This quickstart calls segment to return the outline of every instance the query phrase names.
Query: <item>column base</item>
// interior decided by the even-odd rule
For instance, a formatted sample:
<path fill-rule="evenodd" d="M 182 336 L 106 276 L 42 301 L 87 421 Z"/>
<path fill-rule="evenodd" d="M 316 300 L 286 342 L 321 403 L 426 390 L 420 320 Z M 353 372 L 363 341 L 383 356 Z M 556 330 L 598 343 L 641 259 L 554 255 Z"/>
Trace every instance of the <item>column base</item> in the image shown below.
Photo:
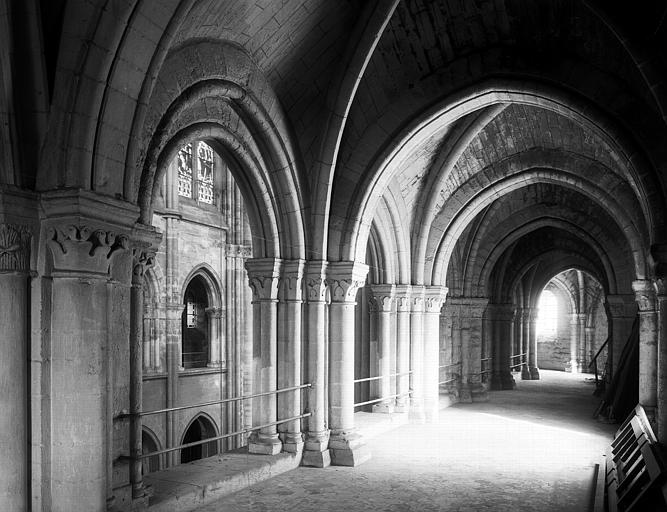
<path fill-rule="evenodd" d="M 410 409 L 408 404 L 406 403 L 396 403 L 394 407 L 394 412 L 397 413 L 408 413 Z"/>
<path fill-rule="evenodd" d="M 502 378 L 500 374 L 498 373 L 493 373 L 491 378 L 490 385 L 491 390 L 500 390 L 504 389 L 503 387 Z"/>
<path fill-rule="evenodd" d="M 330 437 L 329 450 L 331 454 L 331 464 L 341 466 L 357 466 L 365 462 L 371 458 L 371 453 L 368 447 L 363 440 L 358 434 L 344 433 Z"/>
<path fill-rule="evenodd" d="M 323 468 L 331 465 L 331 459 L 330 452 L 328 448 L 329 440 L 329 431 L 327 430 L 320 432 L 308 432 L 306 436 L 301 463 L 303 466 Z"/>
<path fill-rule="evenodd" d="M 473 384 L 470 389 L 471 395 L 471 402 L 486 402 L 489 400 L 488 391 L 482 384 Z"/>
<path fill-rule="evenodd" d="M 530 373 L 530 380 L 539 380 L 540 378 L 539 369 L 536 367 L 530 367 L 529 371 Z"/>
<path fill-rule="evenodd" d="M 249 454 L 278 455 L 282 450 L 282 444 L 277 434 L 265 435 L 260 434 L 258 435 L 252 435 L 250 439 L 249 438 L 248 448 Z"/>
<path fill-rule="evenodd" d="M 513 376 L 510 372 L 505 373 L 507 374 L 502 374 L 501 377 L 501 389 L 504 390 L 512 390 L 516 388 L 516 383 Z"/>
<path fill-rule="evenodd" d="M 439 404 L 438 403 L 434 404 L 426 404 L 424 412 L 424 418 L 426 423 L 436 423 L 439 418 Z"/>
<path fill-rule="evenodd" d="M 524 380 L 531 380 L 531 374 L 527 366 L 525 365 L 523 365 L 521 371 L 521 379 Z"/>
<path fill-rule="evenodd" d="M 459 391 L 459 401 L 462 403 L 473 403 L 472 395 L 472 391 L 471 387 L 469 383 L 461 383 Z"/>
<path fill-rule="evenodd" d="M 413 400 L 409 408 L 409 419 L 411 423 L 415 423 L 420 424 L 425 423 L 425 418 L 424 405 L 422 400 L 417 401 Z"/>
<path fill-rule="evenodd" d="M 373 413 L 391 414 L 391 413 L 395 412 L 394 404 L 392 403 L 379 403 L 373 405 L 372 410 Z"/>
<path fill-rule="evenodd" d="M 282 442 L 282 450 L 285 452 L 299 454 L 303 452 L 304 448 L 304 444 L 303 435 L 300 433 L 284 433 L 280 435 Z"/>

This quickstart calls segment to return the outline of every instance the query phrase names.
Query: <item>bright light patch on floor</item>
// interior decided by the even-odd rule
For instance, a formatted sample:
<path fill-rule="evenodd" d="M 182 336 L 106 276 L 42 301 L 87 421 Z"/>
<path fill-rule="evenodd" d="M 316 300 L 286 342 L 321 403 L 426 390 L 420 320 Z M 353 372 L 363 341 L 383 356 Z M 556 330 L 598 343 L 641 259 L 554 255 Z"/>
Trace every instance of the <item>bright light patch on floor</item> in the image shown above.
<path fill-rule="evenodd" d="M 541 294 L 538 305 L 538 315 L 536 323 L 536 327 L 537 335 L 552 335 L 556 333 L 557 325 L 558 304 L 557 297 L 551 291 L 544 290 Z"/>

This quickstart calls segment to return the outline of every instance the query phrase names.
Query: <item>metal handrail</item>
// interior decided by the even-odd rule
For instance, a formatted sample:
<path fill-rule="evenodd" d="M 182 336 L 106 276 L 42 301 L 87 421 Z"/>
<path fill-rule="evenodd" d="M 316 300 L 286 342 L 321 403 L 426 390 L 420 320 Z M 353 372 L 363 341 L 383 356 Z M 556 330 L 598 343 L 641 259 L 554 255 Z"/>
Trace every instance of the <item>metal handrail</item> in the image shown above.
<path fill-rule="evenodd" d="M 412 371 L 407 371 L 409 372 L 397 373 L 386 376 L 379 376 L 366 378 L 358 379 L 353 380 L 353 383 L 357 383 L 369 381 L 382 379 L 385 378 L 392 378 L 392 377 L 408 375 L 412 373 Z"/>
<path fill-rule="evenodd" d="M 353 404 L 353 407 L 357 407 L 374 403 L 380 402 L 394 398 L 396 398 L 404 396 L 408 396 L 411 392 L 407 392 L 405 393 L 397 394 L 388 396 L 359 403 L 357 403 Z"/>
<path fill-rule="evenodd" d="M 443 381 L 438 383 L 438 385 L 443 385 L 448 384 L 448 383 L 457 381 L 460 378 L 456 377 L 458 378 L 454 378 Z"/>
<path fill-rule="evenodd" d="M 235 432 L 213 437 L 207 439 L 185 444 L 170 448 L 144 454 L 139 455 L 136 459 L 142 459 L 174 451 L 215 441 L 234 436 L 239 435 L 259 429 L 268 427 L 307 417 L 311 416 L 313 413 L 306 413 L 300 415 L 278 421 L 256 426 Z"/>
<path fill-rule="evenodd" d="M 440 364 L 439 369 L 450 367 L 457 366 L 462 364 L 460 360 L 459 362 L 447 364 L 445 365 L 441 365 Z"/>
<path fill-rule="evenodd" d="M 510 356 L 510 359 L 513 359 L 519 357 L 526 356 L 527 354 L 527 352 L 524 352 L 524 353 L 513 355 Z"/>
<path fill-rule="evenodd" d="M 606 346 L 608 343 L 610 339 L 609 336 L 601 346 L 594 357 L 592 359 L 588 366 L 590 368 L 591 365 L 595 362 L 602 351 Z"/>
<path fill-rule="evenodd" d="M 229 398 L 207 402 L 192 405 L 180 406 L 150 411 L 143 411 L 137 414 L 140 417 L 157 414 L 207 406 L 238 401 L 285 392 L 292 391 L 309 387 L 313 387 L 311 383 L 276 390 L 238 397 Z M 132 416 L 132 414 L 120 414 L 119 418 Z"/>

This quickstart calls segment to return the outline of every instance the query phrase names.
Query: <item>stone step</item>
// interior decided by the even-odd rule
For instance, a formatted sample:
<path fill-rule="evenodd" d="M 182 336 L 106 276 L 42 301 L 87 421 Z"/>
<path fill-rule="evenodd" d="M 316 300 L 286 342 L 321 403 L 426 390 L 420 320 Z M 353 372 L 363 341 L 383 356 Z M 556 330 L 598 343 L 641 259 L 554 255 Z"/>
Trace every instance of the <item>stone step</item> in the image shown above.
<path fill-rule="evenodd" d="M 295 468 L 299 466 L 301 454 L 281 453 L 277 455 L 263 455 L 249 454 L 246 448 L 237 450 L 198 460 L 144 476 L 144 483 L 151 487 L 153 495 L 150 499 L 148 511 L 153 512 L 186 512 L 208 503 L 218 500 L 222 497 Z"/>

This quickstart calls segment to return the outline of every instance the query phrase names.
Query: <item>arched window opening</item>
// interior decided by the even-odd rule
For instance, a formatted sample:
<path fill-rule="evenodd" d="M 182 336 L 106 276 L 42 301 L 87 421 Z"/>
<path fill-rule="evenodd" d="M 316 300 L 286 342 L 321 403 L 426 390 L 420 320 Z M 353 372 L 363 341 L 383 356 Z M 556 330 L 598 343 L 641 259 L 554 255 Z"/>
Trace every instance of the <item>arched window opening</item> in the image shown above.
<path fill-rule="evenodd" d="M 204 417 L 199 416 L 191 423 L 185 434 L 182 444 L 192 443 L 216 436 L 216 432 L 212 423 Z M 217 441 L 212 441 L 209 443 L 205 443 L 187 448 L 181 449 L 181 463 L 185 463 L 216 455 L 218 451 Z"/>
<path fill-rule="evenodd" d="M 161 467 L 160 455 L 153 456 L 142 459 L 142 473 L 147 474 L 153 472 L 159 471 Z M 159 447 L 153 437 L 144 430 L 142 430 L 142 454 L 148 454 L 159 450 Z"/>
<path fill-rule="evenodd" d="M 207 366 L 209 351 L 209 320 L 207 315 L 208 301 L 205 283 L 201 277 L 196 276 L 189 283 L 185 293 L 185 307 L 182 314 L 182 361 L 184 369 L 203 367 Z"/>
<path fill-rule="evenodd" d="M 550 336 L 556 334 L 558 323 L 558 300 L 555 294 L 549 290 L 545 290 L 541 293 L 538 305 L 538 310 L 539 310 L 536 324 L 537 336 Z"/>
<path fill-rule="evenodd" d="M 214 183 L 214 174 L 215 164 L 214 151 L 209 145 L 202 141 L 195 141 L 184 146 L 180 149 L 177 156 L 178 174 L 178 192 L 179 196 L 192 199 L 200 203 L 212 205 L 215 204 Z"/>

